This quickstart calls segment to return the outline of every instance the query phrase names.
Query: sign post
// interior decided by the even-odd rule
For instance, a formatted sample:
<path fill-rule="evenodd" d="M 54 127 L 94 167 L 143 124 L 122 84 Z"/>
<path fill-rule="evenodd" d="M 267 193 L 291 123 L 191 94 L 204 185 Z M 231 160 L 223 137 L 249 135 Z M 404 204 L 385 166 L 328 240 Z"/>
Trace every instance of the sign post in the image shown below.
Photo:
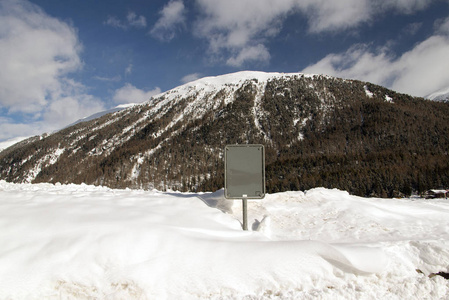
<path fill-rule="evenodd" d="M 247 212 L 247 198 L 243 198 L 242 201 L 242 209 L 243 213 L 242 226 L 243 230 L 247 231 L 248 229 Z"/>
<path fill-rule="evenodd" d="M 225 148 L 225 199 L 242 199 L 243 218 L 243 222 L 242 226 L 244 230 L 248 230 L 247 219 L 247 199 L 261 199 L 265 197 L 265 159 L 264 146 L 257 144 L 247 144 L 243 145 L 227 145 Z"/>

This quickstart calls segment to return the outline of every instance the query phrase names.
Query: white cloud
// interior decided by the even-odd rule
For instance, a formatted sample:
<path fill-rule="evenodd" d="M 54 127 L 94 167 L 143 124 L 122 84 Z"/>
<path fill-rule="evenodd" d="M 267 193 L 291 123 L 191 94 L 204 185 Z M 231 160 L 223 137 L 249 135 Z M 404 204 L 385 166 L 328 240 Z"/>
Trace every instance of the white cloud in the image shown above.
<path fill-rule="evenodd" d="M 133 64 L 130 63 L 126 68 L 125 71 L 125 76 L 130 75 L 132 72 L 133 68 Z"/>
<path fill-rule="evenodd" d="M 13 138 L 21 136 L 32 136 L 40 134 L 46 131 L 42 129 L 42 124 L 38 123 L 32 124 L 15 123 L 12 119 L 6 118 L 0 118 L 0 141 L 4 141 Z"/>
<path fill-rule="evenodd" d="M 325 57 L 316 63 L 305 68 L 302 72 L 309 73 L 318 73 L 336 76 L 346 78 L 350 78 L 368 81 L 389 87 L 397 91 L 407 93 L 416 96 L 425 96 L 439 89 L 449 86 L 449 41 L 449 32 L 444 31 L 448 22 L 443 22 L 436 30 L 434 35 L 419 43 L 411 49 L 398 57 L 395 57 L 389 54 L 388 48 L 379 49 L 377 52 L 372 51 L 365 45 L 361 45 L 353 46 L 344 53 L 330 54 Z"/>
<path fill-rule="evenodd" d="M 197 80 L 197 79 L 201 78 L 201 74 L 199 73 L 191 73 L 193 74 L 189 74 L 183 77 L 181 80 L 182 83 L 186 83 Z"/>
<path fill-rule="evenodd" d="M 57 100 L 51 102 L 51 103 L 44 112 L 43 116 L 44 124 L 58 124 L 57 129 L 61 128 L 77 120 L 86 117 L 98 112 L 106 109 L 102 101 L 90 95 L 84 94 L 83 95 L 69 96 L 60 98 Z M 67 122 L 68 119 L 71 122 Z"/>
<path fill-rule="evenodd" d="M 146 19 L 143 15 L 138 16 L 135 12 L 131 11 L 127 14 L 127 16 L 125 21 L 123 21 L 114 16 L 108 16 L 107 20 L 103 24 L 107 25 L 125 30 L 129 29 L 131 27 L 140 28 L 144 28 L 147 26 Z"/>
<path fill-rule="evenodd" d="M 435 29 L 436 33 L 443 35 L 449 35 L 449 17 L 445 19 L 436 20 L 435 23 Z"/>
<path fill-rule="evenodd" d="M 309 26 L 309 32 L 314 33 L 319 33 L 329 31 L 339 31 L 354 28 L 364 23 L 368 23 L 373 21 L 377 18 L 382 16 L 386 11 L 393 11 L 399 14 L 412 14 L 427 7 L 433 0 L 392 0 L 388 1 L 380 0 L 342 0 L 338 1 L 330 0 L 297 0 L 296 3 L 299 9 L 308 20 Z"/>
<path fill-rule="evenodd" d="M 379 0 L 379 1 L 374 2 L 373 6 L 377 8 L 377 10 L 381 12 L 387 10 L 393 9 L 403 14 L 411 14 L 415 12 L 426 8 L 433 0 L 397 0 L 383 1 Z"/>
<path fill-rule="evenodd" d="M 391 87 L 396 90 L 419 96 L 425 96 L 449 85 L 449 36 L 432 36 L 416 46 L 411 50 L 403 55 L 394 63 L 398 73 Z"/>
<path fill-rule="evenodd" d="M 255 61 L 266 61 L 270 56 L 266 44 L 269 39 L 280 32 L 284 20 L 287 16 L 295 14 L 307 20 L 309 33 L 314 34 L 325 32 L 336 32 L 349 29 L 355 29 L 362 24 L 372 22 L 388 10 L 401 14 L 409 14 L 425 8 L 433 0 L 396 0 L 388 1 L 378 0 L 374 1 L 368 0 L 278 0 L 196 0 L 197 7 L 201 10 L 201 15 L 195 24 L 195 34 L 208 41 L 211 54 L 220 57 L 224 57 L 228 64 L 238 67 L 250 60 Z M 254 49 L 259 49 L 258 56 L 253 57 L 245 54 Z"/>
<path fill-rule="evenodd" d="M 113 77 L 106 77 L 98 76 L 94 76 L 93 78 L 100 81 L 109 82 L 117 82 L 121 81 L 121 76 L 119 75 L 117 75 Z"/>
<path fill-rule="evenodd" d="M 82 48 L 77 36 L 75 29 L 64 23 L 47 15 L 36 6 L 24 1 L 13 1 L 5 0 L 0 3 L 0 63 L 2 70 L 0 74 L 0 104 L 12 111 L 31 113 L 38 111 L 56 96 L 62 93 L 61 78 L 67 74 L 81 68 L 82 64 L 79 55 Z"/>
<path fill-rule="evenodd" d="M 374 12 L 370 4 L 371 2 L 367 0 L 342 0 L 338 1 L 326 0 L 319 0 L 317 1 L 309 0 L 297 1 L 297 4 L 301 12 L 307 17 L 309 25 L 309 31 L 313 33 L 318 33 L 326 31 L 339 31 L 354 27 L 363 22 L 369 21 L 373 12 Z"/>
<path fill-rule="evenodd" d="M 145 28 L 147 24 L 146 23 L 146 18 L 143 16 L 137 16 L 136 13 L 132 12 L 129 12 L 127 16 L 127 20 L 129 25 L 133 27 L 140 28 Z"/>
<path fill-rule="evenodd" d="M 139 89 L 127 82 L 122 88 L 116 90 L 113 96 L 113 100 L 116 104 L 137 103 L 143 102 L 149 100 L 153 96 L 161 93 L 161 89 L 157 87 L 152 90 L 147 91 Z"/>
<path fill-rule="evenodd" d="M 323 74 L 340 77 L 358 79 L 380 84 L 385 84 L 389 77 L 392 76 L 393 68 L 392 63 L 393 59 L 388 53 L 387 49 L 379 49 L 374 54 L 367 45 L 354 45 L 344 53 L 334 54 L 329 54 L 316 63 L 302 70 L 302 72 L 307 73 Z"/>
<path fill-rule="evenodd" d="M 241 50 L 237 55 L 228 59 L 227 62 L 228 65 L 237 67 L 242 66 L 245 62 L 252 61 L 258 61 L 265 62 L 269 61 L 270 57 L 270 55 L 268 51 L 264 45 L 260 44 L 259 45 L 246 47 L 242 49 Z"/>
<path fill-rule="evenodd" d="M 76 29 L 64 22 L 50 16 L 37 6 L 27 1 L 21 0 L 1 0 L 0 5 L 0 106 L 7 115 L 1 121 L 0 139 L 10 138 L 18 135 L 25 136 L 54 130 L 62 127 L 80 118 L 104 108 L 101 102 L 93 97 L 86 94 L 86 88 L 80 83 L 69 78 L 70 74 L 81 69 L 82 65 L 80 54 L 83 48 L 79 41 Z"/>
<path fill-rule="evenodd" d="M 108 25 L 114 27 L 123 29 L 127 29 L 127 28 L 126 24 L 117 18 L 118 17 L 112 16 L 108 16 L 107 20 L 103 23 L 106 25 Z"/>
<path fill-rule="evenodd" d="M 295 6 L 295 0 L 289 0 L 276 1 L 266 0 L 231 0 L 227 1 L 213 0 L 197 0 L 198 5 L 204 15 L 197 21 L 195 28 L 195 34 L 200 37 L 205 38 L 209 41 L 209 47 L 211 52 L 218 55 L 223 52 L 229 57 L 226 59 L 228 64 L 234 66 L 241 66 L 245 61 L 250 60 L 256 61 L 261 60 L 266 61 L 269 57 L 268 51 L 263 44 L 267 38 L 275 36 L 281 28 L 283 19 Z M 251 52 L 257 55 L 253 57 L 249 55 Z"/>
<path fill-rule="evenodd" d="M 14 118 L 0 117 L 0 141 L 20 136 L 30 136 L 39 135 L 45 133 L 49 133 L 61 129 L 77 120 L 91 115 L 100 111 L 106 110 L 103 102 L 96 98 L 86 94 L 79 95 L 62 97 L 49 103 L 46 107 L 37 113 L 31 116 L 31 120 L 18 122 Z"/>
<path fill-rule="evenodd" d="M 185 20 L 185 8 L 184 4 L 182 0 L 171 0 L 160 12 L 160 17 L 150 32 L 152 36 L 159 39 L 163 41 L 170 41 L 175 37 L 175 33 L 179 25 L 184 24 Z"/>

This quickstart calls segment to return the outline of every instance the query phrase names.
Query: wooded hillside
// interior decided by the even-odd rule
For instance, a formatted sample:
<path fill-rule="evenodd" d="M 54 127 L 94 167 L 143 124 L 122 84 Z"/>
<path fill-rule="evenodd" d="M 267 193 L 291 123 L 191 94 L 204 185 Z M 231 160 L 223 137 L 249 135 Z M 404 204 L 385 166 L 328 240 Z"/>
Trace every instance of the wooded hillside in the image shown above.
<path fill-rule="evenodd" d="M 262 143 L 266 149 L 267 191 L 304 190 L 319 186 L 342 189 L 357 195 L 391 197 L 421 193 L 429 188 L 449 187 L 449 103 L 436 102 L 410 97 L 370 83 L 320 76 L 299 76 L 278 76 L 265 81 L 256 78 L 235 84 L 224 84 L 207 93 L 199 86 L 189 87 L 189 94 L 176 89 L 146 103 L 87 122 L 76 125 L 40 139 L 23 143 L 0 153 L 0 178 L 14 182 L 49 182 L 97 184 L 118 188 L 171 189 L 186 191 L 212 191 L 224 187 L 223 150 L 226 144 L 245 143 Z"/>

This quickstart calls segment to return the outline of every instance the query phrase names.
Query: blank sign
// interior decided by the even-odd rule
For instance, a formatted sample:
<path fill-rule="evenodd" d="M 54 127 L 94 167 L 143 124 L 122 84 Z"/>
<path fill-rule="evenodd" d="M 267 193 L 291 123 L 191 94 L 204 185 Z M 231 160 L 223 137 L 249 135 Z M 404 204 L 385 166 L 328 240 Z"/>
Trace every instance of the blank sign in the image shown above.
<path fill-rule="evenodd" d="M 225 197 L 229 199 L 240 199 L 244 198 L 253 199 L 262 199 L 265 195 L 265 176 L 264 153 L 264 146 L 250 144 L 248 145 L 229 145 L 225 147 Z"/>

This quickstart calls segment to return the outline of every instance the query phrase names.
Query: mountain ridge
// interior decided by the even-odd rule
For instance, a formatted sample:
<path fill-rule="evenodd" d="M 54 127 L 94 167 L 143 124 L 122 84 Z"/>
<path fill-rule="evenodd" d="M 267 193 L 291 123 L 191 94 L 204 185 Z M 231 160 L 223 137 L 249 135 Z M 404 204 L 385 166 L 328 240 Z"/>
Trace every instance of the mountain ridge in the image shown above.
<path fill-rule="evenodd" d="M 336 187 L 361 195 L 400 195 L 447 183 L 448 165 L 447 151 L 448 141 L 448 105 L 425 100 L 398 93 L 370 83 L 327 76 L 296 73 L 269 73 L 245 71 L 225 75 L 198 79 L 153 97 L 147 101 L 101 117 L 74 125 L 40 139 L 36 139 L 0 153 L 0 178 L 15 182 L 41 182 L 84 183 L 123 188 L 164 189 L 171 188 L 185 191 L 214 190 L 223 187 L 223 149 L 226 144 L 247 143 L 260 143 L 266 145 L 267 188 L 270 192 L 291 189 L 304 189 L 316 186 Z M 432 162 L 437 159 L 442 162 L 423 168 L 431 173 L 438 169 L 438 177 L 424 179 L 416 171 L 425 160 Z M 386 161 L 392 161 L 396 174 L 383 166 Z M 412 174 L 407 175 L 400 171 L 401 166 Z"/>
<path fill-rule="evenodd" d="M 449 100 L 449 87 L 447 87 L 442 89 L 441 89 L 425 97 L 426 98 L 433 101 L 444 101 L 448 102 Z"/>

